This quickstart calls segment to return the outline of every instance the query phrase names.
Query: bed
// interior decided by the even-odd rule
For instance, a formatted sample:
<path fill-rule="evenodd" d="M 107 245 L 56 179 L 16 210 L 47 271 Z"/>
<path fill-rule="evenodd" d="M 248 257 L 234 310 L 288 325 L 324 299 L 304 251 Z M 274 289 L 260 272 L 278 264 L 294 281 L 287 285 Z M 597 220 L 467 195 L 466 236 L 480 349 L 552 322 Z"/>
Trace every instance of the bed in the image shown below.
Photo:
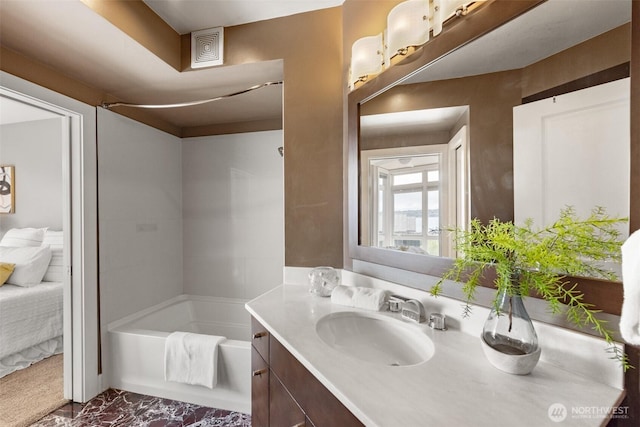
<path fill-rule="evenodd" d="M 27 288 L 8 284 L 0 287 L 0 378 L 16 370 L 21 369 L 35 362 L 62 351 L 63 313 L 63 284 L 58 282 L 42 282 L 41 284 Z"/>
<path fill-rule="evenodd" d="M 59 233 L 60 245 L 45 241 L 39 244 L 47 247 L 48 257 L 42 262 L 46 263 L 37 274 L 36 282 L 19 285 L 11 282 L 11 278 L 29 281 L 35 267 L 16 261 L 17 253 L 36 248 L 23 246 L 17 241 L 10 241 L 5 234 L 0 244 L 0 261 L 6 261 L 8 257 L 10 262 L 15 263 L 15 269 L 7 282 L 0 286 L 0 378 L 52 355 L 61 353 L 63 349 L 63 292 L 61 252 L 61 232 Z M 56 253 L 59 248 L 60 256 L 51 256 L 52 247 Z M 15 278 L 16 273 L 21 277 Z"/>

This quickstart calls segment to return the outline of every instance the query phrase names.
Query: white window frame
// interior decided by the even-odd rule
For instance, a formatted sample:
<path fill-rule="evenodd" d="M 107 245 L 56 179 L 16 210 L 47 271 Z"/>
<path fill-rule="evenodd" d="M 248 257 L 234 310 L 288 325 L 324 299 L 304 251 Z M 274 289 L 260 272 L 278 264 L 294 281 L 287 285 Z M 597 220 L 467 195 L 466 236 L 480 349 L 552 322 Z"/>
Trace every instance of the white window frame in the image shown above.
<path fill-rule="evenodd" d="M 448 216 L 448 206 L 445 202 L 448 189 L 448 176 L 446 169 L 449 163 L 448 157 L 449 149 L 447 144 L 391 148 L 385 149 L 365 150 L 361 151 L 361 214 L 360 218 L 361 228 L 360 244 L 367 246 L 377 246 L 379 239 L 377 235 L 378 197 L 378 172 L 379 168 L 371 165 L 371 161 L 400 157 L 428 155 L 439 154 L 439 196 L 440 224 L 442 224 Z M 385 237 L 385 247 L 395 245 L 392 240 L 395 236 L 392 227 L 394 222 L 387 219 L 382 229 L 387 230 Z M 428 234 L 428 218 L 423 217 L 423 234 Z M 430 236 L 428 240 L 438 239 L 440 251 L 442 254 L 442 243 L 440 235 L 436 236 Z M 423 205 L 428 207 L 427 198 L 428 192 L 422 189 L 423 193 Z M 396 169 L 393 174 L 407 173 L 407 169 Z M 419 184 L 421 189 L 426 182 L 426 171 L 423 184 Z M 414 239 L 419 236 L 407 235 L 407 238 Z M 402 187 L 408 188 L 416 184 L 409 184 Z M 414 171 L 422 170 L 421 168 L 410 168 Z M 393 191 L 389 191 L 388 197 L 392 197 Z M 423 214 L 428 216 L 428 208 Z M 390 184 L 390 190 L 394 187 Z M 425 246 L 427 242 L 425 238 L 424 242 Z"/>

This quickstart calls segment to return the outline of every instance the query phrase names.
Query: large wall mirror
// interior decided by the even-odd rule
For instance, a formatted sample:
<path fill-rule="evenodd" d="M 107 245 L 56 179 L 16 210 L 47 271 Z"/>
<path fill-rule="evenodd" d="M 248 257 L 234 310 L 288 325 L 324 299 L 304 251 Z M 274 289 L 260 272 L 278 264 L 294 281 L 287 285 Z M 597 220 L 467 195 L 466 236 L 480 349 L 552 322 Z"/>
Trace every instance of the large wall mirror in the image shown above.
<path fill-rule="evenodd" d="M 444 228 L 465 227 L 473 217 L 485 222 L 494 217 L 519 223 L 530 217 L 540 226 L 551 221 L 569 204 L 583 216 L 596 206 L 605 207 L 612 216 L 629 217 L 630 171 L 630 109 L 629 66 L 631 47 L 631 0 L 549 0 L 545 2 L 488 2 L 474 13 L 455 22 L 452 28 L 423 47 L 419 60 L 408 58 L 349 95 L 350 178 L 350 256 L 355 259 L 440 276 L 456 255 L 449 233 L 440 232 Z M 606 295 L 606 287 L 620 284 L 585 278 L 585 287 L 597 287 L 597 295 Z M 495 26 L 478 37 L 483 25 Z M 621 233 L 628 236 L 628 226 L 621 227 Z M 619 306 L 604 309 L 615 314 Z M 428 49 L 438 51 L 429 59 Z"/>

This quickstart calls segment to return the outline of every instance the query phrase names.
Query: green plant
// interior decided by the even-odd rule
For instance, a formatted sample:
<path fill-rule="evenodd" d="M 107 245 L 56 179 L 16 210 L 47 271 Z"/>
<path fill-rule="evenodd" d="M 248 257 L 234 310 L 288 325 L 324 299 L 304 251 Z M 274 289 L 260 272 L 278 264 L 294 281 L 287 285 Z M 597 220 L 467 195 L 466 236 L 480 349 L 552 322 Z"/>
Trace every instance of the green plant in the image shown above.
<path fill-rule="evenodd" d="M 487 270 L 494 269 L 496 276 L 494 283 L 499 292 L 504 290 L 510 295 L 519 294 L 526 297 L 533 291 L 548 302 L 551 312 L 555 314 L 563 311 L 569 321 L 580 327 L 590 326 L 605 339 L 613 359 L 619 360 L 625 370 L 632 368 L 625 353 L 614 344 L 613 333 L 606 326 L 606 321 L 596 317 L 599 312 L 593 305 L 583 301 L 584 295 L 567 276 L 582 276 L 597 277 L 613 280 L 617 278 L 615 274 L 599 266 L 598 262 L 611 260 L 620 262 L 622 239 L 616 226 L 628 219 L 609 217 L 603 208 L 595 208 L 589 217 L 580 220 L 571 206 L 561 210 L 558 220 L 549 226 L 538 230 L 533 229 L 533 221 L 528 219 L 522 227 L 493 218 L 486 226 L 476 219 L 472 221 L 468 230 L 453 229 L 456 250 L 461 254 L 454 262 L 452 266 L 430 291 L 435 296 L 440 295 L 444 280 L 463 281 L 463 290 L 466 300 L 463 315 L 469 315 L 476 290 Z M 511 279 L 517 275 L 519 279 L 516 286 Z M 493 306 L 497 308 L 497 299 Z"/>

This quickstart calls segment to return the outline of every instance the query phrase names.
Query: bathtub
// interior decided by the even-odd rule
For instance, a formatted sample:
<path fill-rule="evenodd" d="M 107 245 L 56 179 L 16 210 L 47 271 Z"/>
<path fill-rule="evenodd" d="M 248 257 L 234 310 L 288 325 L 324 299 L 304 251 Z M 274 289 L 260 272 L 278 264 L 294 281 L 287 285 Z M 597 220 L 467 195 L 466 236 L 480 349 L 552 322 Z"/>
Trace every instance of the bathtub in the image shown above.
<path fill-rule="evenodd" d="M 133 392 L 182 401 L 210 407 L 250 413 L 251 405 L 250 315 L 244 308 L 245 300 L 185 295 L 182 295 L 109 324 L 108 328 L 109 350 L 108 359 L 110 387 Z M 164 349 L 166 338 L 173 331 L 180 331 L 223 336 L 228 338 L 219 345 L 217 386 L 213 389 L 200 386 L 164 381 Z"/>

